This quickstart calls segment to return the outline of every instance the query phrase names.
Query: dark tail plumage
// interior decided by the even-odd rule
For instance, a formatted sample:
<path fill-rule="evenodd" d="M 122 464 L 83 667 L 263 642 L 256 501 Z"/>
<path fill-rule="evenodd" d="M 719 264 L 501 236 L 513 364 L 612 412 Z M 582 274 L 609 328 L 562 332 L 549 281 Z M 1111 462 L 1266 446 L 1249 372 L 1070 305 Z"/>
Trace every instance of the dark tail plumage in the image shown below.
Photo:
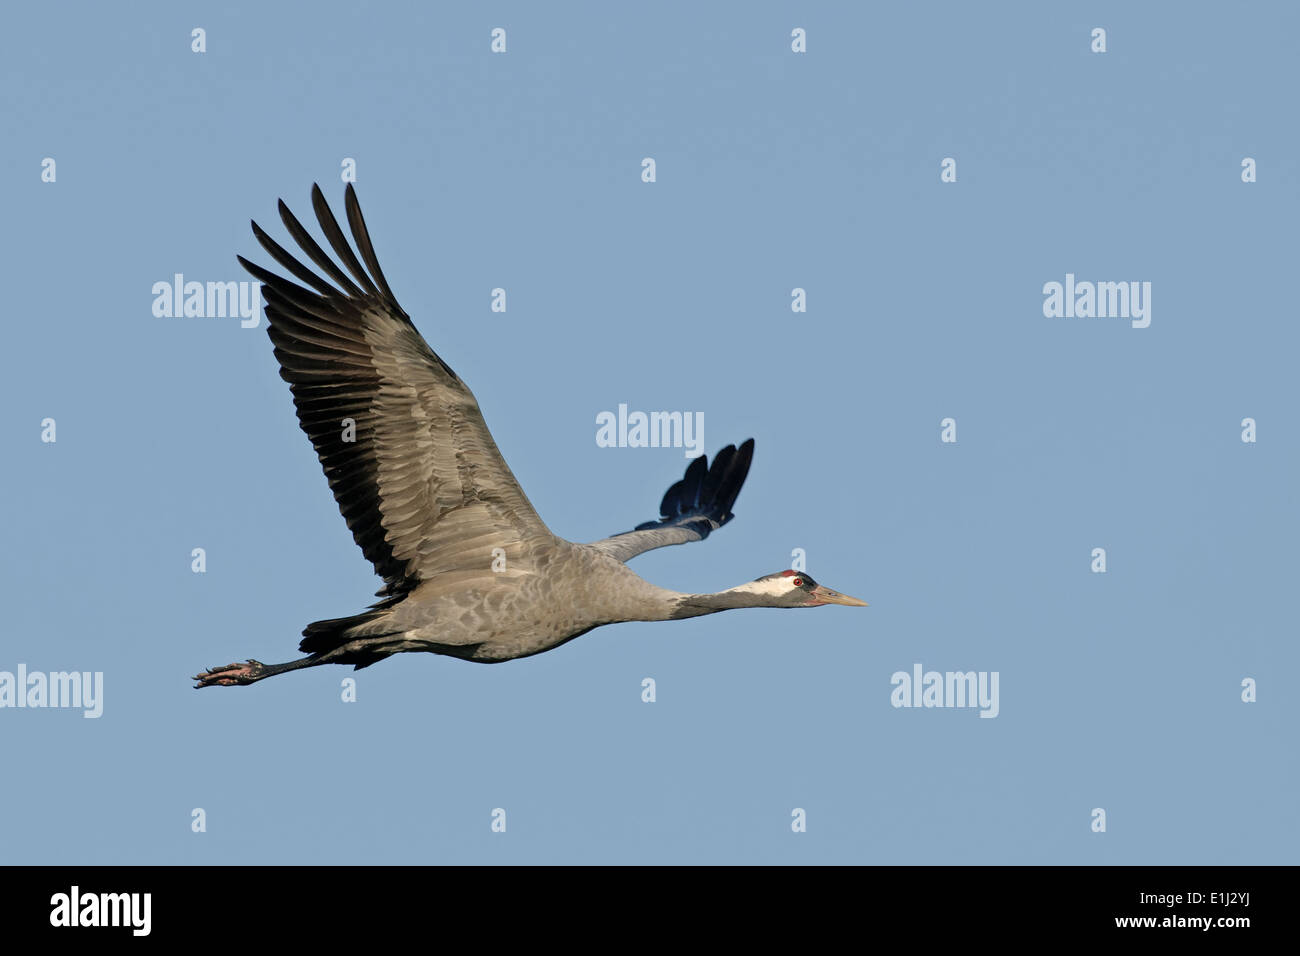
<path fill-rule="evenodd" d="M 303 639 L 299 645 L 299 652 L 318 654 L 330 651 L 360 636 L 370 637 L 382 635 L 369 633 L 361 634 L 353 633 L 353 629 L 377 620 L 386 613 L 385 609 L 379 608 L 348 617 L 323 620 L 311 623 L 302 631 Z"/>

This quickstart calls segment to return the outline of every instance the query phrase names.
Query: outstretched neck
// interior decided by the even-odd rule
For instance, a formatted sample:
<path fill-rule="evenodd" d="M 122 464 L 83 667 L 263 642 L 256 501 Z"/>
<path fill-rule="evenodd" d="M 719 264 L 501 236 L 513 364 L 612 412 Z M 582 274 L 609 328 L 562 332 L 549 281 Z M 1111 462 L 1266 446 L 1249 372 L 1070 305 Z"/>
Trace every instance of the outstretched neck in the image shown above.
<path fill-rule="evenodd" d="M 715 593 L 686 593 L 659 587 L 637 575 L 621 563 L 608 562 L 612 570 L 620 575 L 618 588 L 602 587 L 592 595 L 593 601 L 601 600 L 607 602 L 602 606 L 608 616 L 602 617 L 601 624 L 620 621 L 658 621 L 690 618 L 737 608 L 772 606 L 784 606 L 772 583 L 764 580 L 752 581 Z"/>
<path fill-rule="evenodd" d="M 754 589 L 752 581 L 720 592 L 696 594 L 674 594 L 673 599 L 667 619 L 682 619 L 705 615 L 732 609 L 743 608 L 773 606 L 770 596 Z"/>

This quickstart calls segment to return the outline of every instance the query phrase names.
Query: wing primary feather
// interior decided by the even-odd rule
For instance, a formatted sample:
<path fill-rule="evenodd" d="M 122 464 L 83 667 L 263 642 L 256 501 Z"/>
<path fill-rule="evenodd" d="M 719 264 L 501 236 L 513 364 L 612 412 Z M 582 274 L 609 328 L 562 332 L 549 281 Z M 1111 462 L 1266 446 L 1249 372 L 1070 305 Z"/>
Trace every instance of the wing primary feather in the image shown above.
<path fill-rule="evenodd" d="M 735 454 L 735 445 L 728 445 L 717 453 L 704 479 L 701 492 L 702 500 L 715 500 L 731 461 Z"/>
<path fill-rule="evenodd" d="M 381 294 L 354 254 L 326 201 L 318 185 L 313 184 L 312 193 L 312 204 L 322 230 L 335 253 L 356 279 L 371 296 L 381 297 Z"/>
<path fill-rule="evenodd" d="M 280 297 L 299 307 L 310 305 L 314 307 L 323 300 L 317 294 L 267 270 L 237 255 L 237 259 L 244 268 Z"/>
<path fill-rule="evenodd" d="M 345 192 L 345 204 L 348 221 L 359 252 L 370 274 L 374 279 L 386 300 L 392 306 L 397 307 L 396 299 L 387 282 L 375 252 L 352 184 L 348 183 Z"/>
<path fill-rule="evenodd" d="M 365 294 L 343 272 L 338 266 L 320 247 L 290 210 L 283 200 L 278 200 L 278 208 L 282 221 L 292 237 L 317 266 L 325 272 L 349 297 L 361 297 Z"/>
<path fill-rule="evenodd" d="M 282 247 L 253 221 L 251 225 L 255 236 L 266 251 L 299 280 L 311 286 L 324 296 L 338 295 L 338 290 L 309 270 L 290 253 Z"/>

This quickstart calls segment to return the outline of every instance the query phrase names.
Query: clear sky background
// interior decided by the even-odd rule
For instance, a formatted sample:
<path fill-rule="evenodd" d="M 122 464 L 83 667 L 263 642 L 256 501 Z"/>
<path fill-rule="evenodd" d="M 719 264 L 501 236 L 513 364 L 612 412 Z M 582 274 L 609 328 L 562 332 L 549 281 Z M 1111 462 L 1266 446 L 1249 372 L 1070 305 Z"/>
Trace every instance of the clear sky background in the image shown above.
<path fill-rule="evenodd" d="M 1295 236 L 1300 149 L 1295 121 L 1297 7 L 1173 4 L 518 4 L 186 4 L 14 6 L 0 40 L 5 334 L 0 413 L 5 501 L 0 669 L 103 671 L 104 713 L 0 709 L 0 863 L 1295 863 L 1297 474 Z M 648 520 L 686 462 L 680 449 L 598 448 L 595 416 L 616 408 L 703 411 L 707 451 L 753 436 L 757 453 L 733 523 L 703 544 L 657 551 L 632 563 L 649 580 L 679 590 L 717 590 L 787 567 L 799 547 L 818 581 L 871 601 L 871 608 L 736 612 L 684 622 L 609 626 L 542 656 L 495 666 L 404 654 L 363 671 L 320 667 L 240 688 L 193 691 L 187 676 L 237 659 L 290 660 L 307 622 L 362 611 L 378 584 L 340 517 L 280 378 L 262 322 L 153 316 L 154 282 L 244 280 L 235 253 L 268 262 L 247 227 L 253 217 L 283 243 L 278 196 L 308 222 L 312 181 L 342 210 L 341 162 L 348 157 L 380 260 L 399 299 L 431 344 L 474 389 L 500 448 L 554 532 L 589 541 Z M 1152 323 L 1044 317 L 1042 287 L 1065 278 L 1152 282 Z M 998 671 L 1001 713 L 891 707 L 892 673 L 924 669 Z M 507 30 L 507 54 L 489 52 L 492 28 Z M 1106 28 L 1108 53 L 1090 52 L 1092 28 Z M 489 311 L 492 288 L 507 289 L 508 312 Z M 1242 158 L 1258 161 L 1258 183 L 1241 182 Z M 957 160 L 957 183 L 939 182 L 944 157 Z M 807 54 L 790 51 L 793 28 L 807 29 Z M 191 52 L 192 28 L 206 29 L 207 53 Z M 939 441 L 945 417 L 957 420 L 957 443 Z M 657 160 L 657 182 L 641 182 L 642 158 Z M 207 573 L 191 573 L 193 548 L 206 549 Z M 793 288 L 807 290 L 807 313 L 791 312 Z M 1107 573 L 1090 571 L 1095 547 L 1107 549 Z M 807 833 L 791 832 L 792 809 L 807 811 Z M 57 420 L 57 443 L 40 441 L 45 417 Z M 43 158 L 57 160 L 57 182 L 41 182 Z"/>

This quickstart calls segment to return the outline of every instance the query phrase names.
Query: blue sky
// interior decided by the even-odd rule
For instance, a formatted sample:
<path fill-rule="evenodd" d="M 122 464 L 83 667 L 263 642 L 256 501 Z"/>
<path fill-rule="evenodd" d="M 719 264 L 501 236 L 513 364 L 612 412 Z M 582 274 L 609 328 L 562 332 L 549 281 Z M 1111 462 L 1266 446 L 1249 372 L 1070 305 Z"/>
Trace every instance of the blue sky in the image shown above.
<path fill-rule="evenodd" d="M 1202 4 L 1137 11 L 1124 4 L 690 5 L 417 4 L 275 5 L 16 8 L 1 40 L 9 364 L 0 384 L 7 501 L 1 670 L 103 672 L 103 711 L 1 708 L 3 863 L 1295 863 L 1294 602 L 1297 539 L 1294 234 L 1300 150 L 1293 113 L 1295 7 L 1268 3 L 1236 17 Z M 290 659 L 304 624 L 364 609 L 379 583 L 347 533 L 282 383 L 265 332 L 230 318 L 157 318 L 155 282 L 244 280 L 235 253 L 267 262 L 247 227 L 253 217 L 283 243 L 276 198 L 308 219 L 311 182 L 340 210 L 346 157 L 389 284 L 430 343 L 474 389 L 500 448 L 553 531 L 589 541 L 648 520 L 685 463 L 681 449 L 599 448 L 596 415 L 628 408 L 703 412 L 707 452 L 753 435 L 758 450 L 733 523 L 703 544 L 654 552 L 632 563 L 649 580 L 682 591 L 718 590 L 788 567 L 799 548 L 817 580 L 872 602 L 867 610 L 741 611 L 684 622 L 609 626 L 542 656 L 492 667 L 406 654 L 364 671 L 321 667 L 237 689 L 194 692 L 186 676 L 236 659 Z M 1044 284 L 1079 280 L 1151 282 L 1151 322 L 1044 316 Z M 891 707 L 892 674 L 924 670 L 999 673 L 1000 710 Z M 1093 28 L 1107 29 L 1107 53 L 1090 52 Z M 494 27 L 506 29 L 507 53 L 489 51 Z M 807 30 L 807 53 L 791 52 L 793 28 Z M 507 312 L 489 310 L 496 287 L 507 289 Z"/>

